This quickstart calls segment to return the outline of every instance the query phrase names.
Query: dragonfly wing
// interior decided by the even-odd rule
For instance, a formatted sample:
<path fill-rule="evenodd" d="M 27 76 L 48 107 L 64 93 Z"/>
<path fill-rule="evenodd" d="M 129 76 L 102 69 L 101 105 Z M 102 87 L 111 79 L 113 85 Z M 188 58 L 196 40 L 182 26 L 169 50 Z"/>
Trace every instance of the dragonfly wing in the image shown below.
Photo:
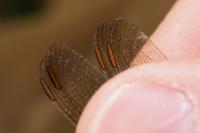
<path fill-rule="evenodd" d="M 147 39 L 147 37 L 140 31 L 138 29 L 132 22 L 125 21 L 124 19 L 118 19 L 112 23 L 111 38 L 111 44 L 112 50 L 115 56 L 116 56 L 116 60 L 118 67 L 119 71 L 122 71 L 130 67 L 131 61 L 136 62 L 134 61 L 138 62 L 133 64 L 139 64 L 146 63 L 151 61 L 151 58 L 146 55 L 145 53 L 141 52 L 141 50 L 145 43 Z M 134 60 L 137 58 L 141 58 L 140 59 L 139 61 Z"/>
<path fill-rule="evenodd" d="M 74 50 L 68 47 L 63 43 L 58 43 L 50 47 L 46 56 L 43 60 L 41 64 L 41 81 L 43 88 L 49 97 L 52 101 L 56 101 L 64 113 L 67 117 L 75 126 L 83 109 L 87 103 L 90 98 L 94 93 L 108 78 L 106 74 L 91 63 L 84 57 L 82 56 Z"/>
<path fill-rule="evenodd" d="M 106 73 L 111 73 L 111 77 L 119 72 L 120 72 L 126 69 L 131 65 L 135 65 L 147 63 L 154 61 L 156 61 L 165 60 L 166 58 L 158 48 L 150 41 L 146 35 L 135 26 L 132 22 L 126 21 L 123 19 L 116 19 L 108 28 L 107 26 L 107 30 L 103 30 L 101 29 L 106 28 L 103 25 L 99 26 L 96 35 L 95 33 L 95 38 L 97 38 L 95 41 L 96 48 L 100 51 L 104 51 L 102 55 L 100 52 L 103 61 L 105 65 L 111 67 L 116 71 L 113 73 L 111 68 L 109 69 L 104 69 L 108 72 Z M 101 36 L 107 36 L 103 38 Z M 97 60 L 100 60 L 99 56 Z M 98 43 L 100 42 L 105 42 L 103 43 Z"/>
<path fill-rule="evenodd" d="M 109 55 L 108 54 L 108 45 L 110 44 L 111 30 L 111 26 L 110 24 L 106 24 L 104 23 L 102 24 L 98 27 L 94 36 L 95 51 L 97 56 L 97 58 L 99 62 L 102 69 L 107 73 L 109 77 L 111 77 L 117 73 L 118 71 L 115 66 L 114 68 L 113 65 L 111 62 L 112 61 Z"/>

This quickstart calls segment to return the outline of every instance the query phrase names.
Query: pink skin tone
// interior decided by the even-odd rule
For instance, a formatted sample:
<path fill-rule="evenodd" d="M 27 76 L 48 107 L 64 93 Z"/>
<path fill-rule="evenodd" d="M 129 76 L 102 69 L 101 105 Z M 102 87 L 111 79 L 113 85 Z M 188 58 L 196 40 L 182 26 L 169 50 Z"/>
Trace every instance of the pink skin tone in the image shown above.
<path fill-rule="evenodd" d="M 76 130 L 77 133 L 200 133 L 200 85 L 199 87 L 200 79 L 200 62 L 199 58 L 200 50 L 200 0 L 178 0 L 159 27 L 151 37 L 151 39 L 165 54 L 169 60 L 162 63 L 154 63 L 131 68 L 113 78 L 103 85 L 92 98 L 82 114 Z"/>

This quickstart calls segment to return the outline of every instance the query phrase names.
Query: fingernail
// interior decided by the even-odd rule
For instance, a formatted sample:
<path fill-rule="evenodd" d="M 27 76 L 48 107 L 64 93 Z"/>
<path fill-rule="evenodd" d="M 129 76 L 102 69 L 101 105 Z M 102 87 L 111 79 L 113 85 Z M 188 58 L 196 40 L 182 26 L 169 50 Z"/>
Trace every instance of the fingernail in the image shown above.
<path fill-rule="evenodd" d="M 91 127 L 93 133 L 195 133 L 194 112 L 191 103 L 185 95 L 181 92 L 174 89 L 161 86 L 153 86 L 137 85 L 133 86 L 133 85 L 126 84 L 115 89 L 115 90 L 108 99 L 104 99 L 105 103 L 96 113 L 93 120 Z"/>

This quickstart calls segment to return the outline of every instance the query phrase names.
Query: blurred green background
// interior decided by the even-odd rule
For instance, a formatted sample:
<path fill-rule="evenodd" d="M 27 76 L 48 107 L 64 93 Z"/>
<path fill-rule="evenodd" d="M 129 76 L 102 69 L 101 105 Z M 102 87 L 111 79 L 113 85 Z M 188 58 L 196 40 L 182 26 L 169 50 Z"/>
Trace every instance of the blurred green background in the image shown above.
<path fill-rule="evenodd" d="M 0 75 L 0 83 L 1 87 L 0 98 L 0 133 L 73 133 L 74 131 L 73 127 L 67 121 L 59 110 L 50 101 L 43 92 L 40 86 L 38 78 L 39 76 L 39 63 L 48 48 L 49 44 L 56 41 L 63 40 L 83 54 L 90 57 L 93 53 L 92 36 L 97 26 L 102 22 L 110 22 L 117 17 L 122 17 L 135 22 L 147 35 L 151 34 L 162 20 L 173 4 L 175 0 L 162 1 L 160 0 L 105 0 L 98 1 L 94 0 L 24 0 L 1 0 L 0 5 Z"/>

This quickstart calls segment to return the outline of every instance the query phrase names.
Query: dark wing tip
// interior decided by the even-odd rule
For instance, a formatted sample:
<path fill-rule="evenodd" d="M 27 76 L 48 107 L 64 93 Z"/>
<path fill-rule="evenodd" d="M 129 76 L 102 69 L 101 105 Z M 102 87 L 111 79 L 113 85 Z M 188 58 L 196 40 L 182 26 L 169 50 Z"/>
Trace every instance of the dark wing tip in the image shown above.
<path fill-rule="evenodd" d="M 94 42 L 95 47 L 99 45 L 103 45 L 104 43 L 108 42 L 110 37 L 109 38 L 110 34 L 110 24 L 102 23 L 102 24 L 98 26 L 94 34 L 93 42 Z"/>
<path fill-rule="evenodd" d="M 56 99 L 49 86 L 46 80 L 45 81 L 46 75 L 45 76 L 46 66 L 46 60 L 44 59 L 42 59 L 40 63 L 40 79 L 39 77 L 40 83 L 41 85 L 43 90 L 48 97 L 51 101 L 55 101 Z"/>

